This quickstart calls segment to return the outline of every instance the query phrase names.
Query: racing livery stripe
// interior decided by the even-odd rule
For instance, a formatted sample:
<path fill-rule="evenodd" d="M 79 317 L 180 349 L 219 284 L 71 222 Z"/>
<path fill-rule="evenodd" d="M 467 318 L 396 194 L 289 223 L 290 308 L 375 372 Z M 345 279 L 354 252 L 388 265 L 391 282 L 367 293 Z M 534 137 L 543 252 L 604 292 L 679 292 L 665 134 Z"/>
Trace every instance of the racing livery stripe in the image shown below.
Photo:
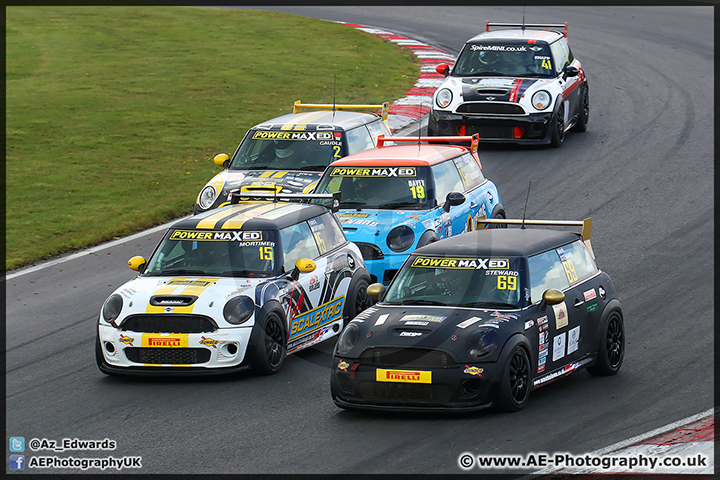
<path fill-rule="evenodd" d="M 288 204 L 276 208 L 268 212 L 267 211 L 261 215 L 257 216 L 264 219 L 275 220 L 280 217 L 284 215 L 296 212 L 303 209 L 307 204 Z M 278 204 L 270 204 L 275 206 Z"/>
<path fill-rule="evenodd" d="M 272 201 L 261 205 L 255 204 L 251 204 L 252 208 L 241 211 L 231 217 L 224 220 L 220 227 L 222 229 L 241 229 L 245 222 L 253 218 L 261 216 L 264 213 L 275 208 L 275 205 Z"/>
<path fill-rule="evenodd" d="M 320 117 L 326 114 L 326 112 L 323 111 L 319 112 L 309 112 L 302 114 L 297 117 L 292 121 L 282 125 L 281 130 L 292 130 L 295 125 L 297 129 L 304 128 L 309 122 L 318 117 Z"/>
<path fill-rule="evenodd" d="M 509 98 L 509 102 L 513 103 L 517 103 L 519 101 L 519 97 L 518 92 L 523 82 L 523 78 L 517 78 L 513 83 L 511 91 Z"/>
<path fill-rule="evenodd" d="M 544 36 L 549 31 L 543 30 L 537 33 L 532 37 L 528 40 L 528 44 L 534 44 Z"/>
<path fill-rule="evenodd" d="M 213 229 L 220 220 L 231 216 L 235 214 L 236 212 L 230 214 L 226 211 L 220 211 L 204 218 L 198 222 L 195 228 L 200 229 Z M 247 209 L 253 208 L 254 204 L 248 204 Z"/>
<path fill-rule="evenodd" d="M 260 175 L 258 178 L 267 178 L 272 176 L 274 178 L 281 178 L 286 175 L 289 171 L 267 171 Z"/>
<path fill-rule="evenodd" d="M 204 278 L 192 279 L 188 277 L 177 277 L 170 280 L 158 288 L 151 296 L 160 295 L 166 295 L 179 294 L 200 296 L 203 291 L 216 282 L 220 278 Z M 172 307 L 171 313 L 192 313 L 195 302 L 188 306 L 180 306 Z M 165 307 L 159 306 L 154 306 L 148 303 L 145 313 L 165 313 Z"/>

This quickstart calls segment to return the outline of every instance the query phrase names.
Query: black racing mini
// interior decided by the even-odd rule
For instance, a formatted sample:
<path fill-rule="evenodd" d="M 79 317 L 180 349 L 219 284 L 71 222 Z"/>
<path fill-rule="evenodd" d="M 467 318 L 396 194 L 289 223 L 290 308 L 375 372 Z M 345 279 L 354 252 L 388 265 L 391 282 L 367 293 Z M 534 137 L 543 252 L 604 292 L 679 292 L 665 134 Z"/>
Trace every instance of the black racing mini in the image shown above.
<path fill-rule="evenodd" d="M 590 243 L 591 218 L 577 222 L 488 219 L 482 223 L 567 226 L 582 226 L 581 234 L 557 229 L 517 228 L 478 230 L 447 238 L 414 251 L 387 288 L 377 283 L 368 288 L 369 295 L 381 301 L 353 318 L 340 337 L 334 351 L 330 386 L 334 403 L 343 408 L 419 411 L 465 411 L 495 406 L 502 411 L 518 411 L 524 407 L 532 390 L 584 368 L 593 375 L 615 375 L 620 369 L 624 355 L 624 316 L 611 278 L 597 267 Z"/>

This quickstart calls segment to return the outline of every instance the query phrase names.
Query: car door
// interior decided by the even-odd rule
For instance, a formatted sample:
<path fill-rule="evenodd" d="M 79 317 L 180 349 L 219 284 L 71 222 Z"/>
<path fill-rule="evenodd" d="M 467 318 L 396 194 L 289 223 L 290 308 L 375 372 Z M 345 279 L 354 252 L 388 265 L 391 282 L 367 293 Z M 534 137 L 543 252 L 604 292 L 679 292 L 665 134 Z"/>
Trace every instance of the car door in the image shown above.
<path fill-rule="evenodd" d="M 537 320 L 539 328 L 539 346 L 538 373 L 545 373 L 550 372 L 567 364 L 567 354 L 568 332 L 577 326 L 580 320 L 575 313 L 570 311 L 567 306 L 568 298 L 556 305 L 547 306 L 542 317 Z M 540 301 L 544 292 L 550 288 L 566 292 L 570 285 L 564 266 L 557 251 L 554 249 L 529 257 L 528 263 L 531 292 L 531 302 L 535 303 Z"/>
<path fill-rule="evenodd" d="M 468 214 L 466 218 L 466 225 L 462 232 L 474 230 L 476 223 L 479 218 L 488 218 L 491 214 L 490 207 L 491 203 L 488 190 L 484 185 L 487 183 L 478 164 L 470 153 L 467 153 L 454 159 L 455 164 L 460 174 L 465 189 L 464 193 L 468 207 Z"/>
<path fill-rule="evenodd" d="M 569 317 L 573 320 L 567 332 L 566 363 L 572 362 L 580 359 L 592 350 L 596 343 L 594 337 L 604 302 L 599 292 L 601 288 L 596 264 L 581 240 L 565 245 L 556 249 L 570 285 L 565 292 L 566 297 L 565 302 L 569 311 Z"/>
<path fill-rule="evenodd" d="M 472 216 L 470 213 L 470 203 L 467 199 L 462 204 L 450 207 L 447 212 L 442 208 L 449 193 L 454 192 L 464 193 L 465 189 L 458 170 L 453 160 L 447 160 L 432 166 L 435 196 L 439 208 L 435 210 L 436 215 L 440 215 L 435 220 L 437 227 L 436 232 L 440 238 L 448 237 L 465 231 L 468 216 Z"/>

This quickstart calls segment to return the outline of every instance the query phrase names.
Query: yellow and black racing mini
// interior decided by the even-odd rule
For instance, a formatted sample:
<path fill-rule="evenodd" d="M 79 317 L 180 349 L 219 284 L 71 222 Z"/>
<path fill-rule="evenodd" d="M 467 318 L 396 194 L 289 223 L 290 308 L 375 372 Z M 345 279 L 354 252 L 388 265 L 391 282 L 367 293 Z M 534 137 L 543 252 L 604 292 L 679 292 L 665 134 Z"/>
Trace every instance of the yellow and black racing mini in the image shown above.
<path fill-rule="evenodd" d="M 231 193 L 273 190 L 280 193 L 306 193 L 312 191 L 324 170 L 331 162 L 351 154 L 375 147 L 379 134 L 390 135 L 388 116 L 388 104 L 374 105 L 304 104 L 297 100 L 293 106 L 293 112 L 267 121 L 251 128 L 246 134 L 232 157 L 224 153 L 215 156 L 214 163 L 224 168 L 203 187 L 196 200 L 194 211 L 198 213 L 229 204 Z"/>

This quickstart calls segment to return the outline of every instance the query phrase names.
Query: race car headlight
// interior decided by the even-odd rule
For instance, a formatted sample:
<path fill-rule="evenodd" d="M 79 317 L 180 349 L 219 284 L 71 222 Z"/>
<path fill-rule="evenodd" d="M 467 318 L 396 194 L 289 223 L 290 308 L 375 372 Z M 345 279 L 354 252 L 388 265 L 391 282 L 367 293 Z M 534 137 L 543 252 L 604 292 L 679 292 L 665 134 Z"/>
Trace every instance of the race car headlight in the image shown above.
<path fill-rule="evenodd" d="M 406 250 L 411 247 L 415 239 L 414 231 L 406 225 L 400 225 L 389 232 L 387 239 L 387 244 L 392 251 L 397 252 L 401 252 Z"/>
<path fill-rule="evenodd" d="M 440 90 L 437 94 L 436 99 L 436 104 L 441 108 L 447 108 L 452 101 L 453 95 L 449 89 L 445 88 Z"/>
<path fill-rule="evenodd" d="M 104 320 L 108 323 L 113 323 L 118 317 L 123 307 L 123 303 L 122 296 L 118 294 L 113 294 L 107 299 L 103 305 L 102 310 L 102 315 Z"/>
<path fill-rule="evenodd" d="M 360 335 L 360 331 L 358 326 L 354 323 L 350 323 L 345 329 L 342 333 L 338 341 L 337 346 L 337 355 L 344 355 L 350 352 L 357 343 L 359 339 Z"/>
<path fill-rule="evenodd" d="M 498 335 L 495 329 L 481 328 L 473 333 L 469 338 L 467 344 L 468 352 L 472 357 L 479 358 L 493 354 L 498 349 Z"/>
<path fill-rule="evenodd" d="M 225 305 L 223 311 L 223 316 L 227 322 L 236 325 L 244 323 L 251 317 L 255 310 L 255 305 L 253 301 L 250 297 L 241 295 L 230 299 Z"/>
<path fill-rule="evenodd" d="M 552 97 L 551 97 L 550 93 L 544 90 L 537 91 L 532 97 L 532 106 L 538 110 L 544 110 L 550 105 Z"/>
<path fill-rule="evenodd" d="M 206 186 L 201 192 L 198 201 L 198 205 L 203 209 L 208 209 L 212 206 L 215 201 L 217 197 L 217 193 L 216 189 L 212 186 Z"/>

